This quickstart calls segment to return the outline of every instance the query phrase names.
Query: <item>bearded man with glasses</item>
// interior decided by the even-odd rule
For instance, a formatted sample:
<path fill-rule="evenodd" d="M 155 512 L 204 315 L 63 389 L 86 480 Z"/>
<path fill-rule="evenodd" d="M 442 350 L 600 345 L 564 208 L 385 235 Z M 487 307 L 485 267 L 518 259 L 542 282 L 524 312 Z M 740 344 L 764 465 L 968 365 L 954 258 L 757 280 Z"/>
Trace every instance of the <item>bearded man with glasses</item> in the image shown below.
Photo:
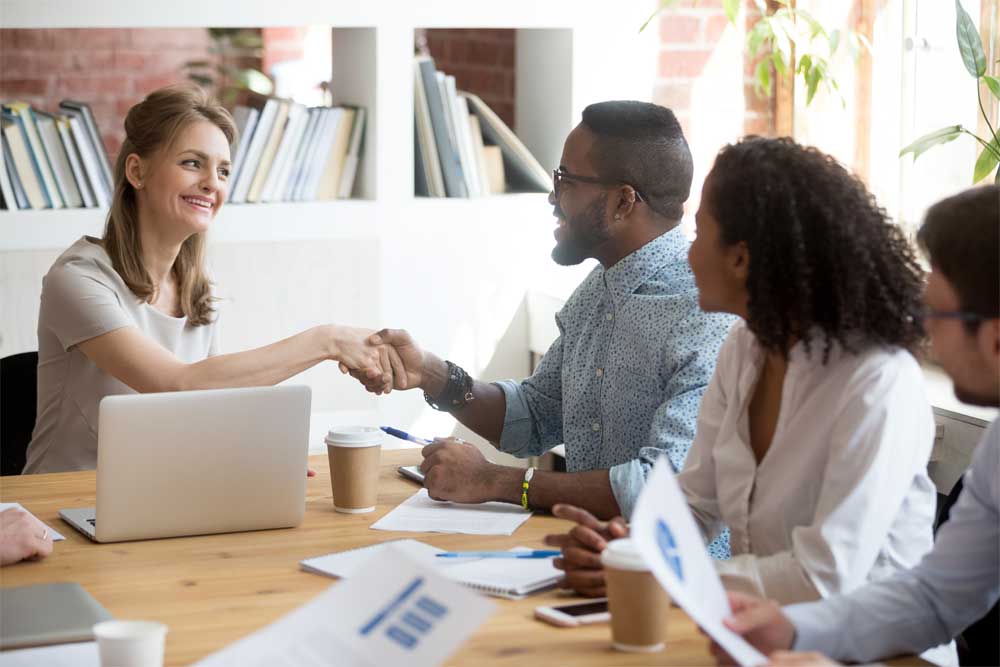
<path fill-rule="evenodd" d="M 566 472 L 526 470 L 490 464 L 474 446 L 454 439 L 440 439 L 424 449 L 425 484 L 432 498 L 467 503 L 504 501 L 542 510 L 566 502 L 604 518 L 630 515 L 649 470 L 660 455 L 666 455 L 677 472 L 682 468 L 693 438 L 700 400 L 713 371 L 718 351 L 733 321 L 729 316 L 702 312 L 687 258 L 689 243 L 679 227 L 692 181 L 692 158 L 680 126 L 671 110 L 635 100 L 597 103 L 585 108 L 581 123 L 568 135 L 549 197 L 557 223 L 552 259 L 562 265 L 574 265 L 592 257 L 599 262 L 555 317 L 560 334 L 530 378 L 489 383 L 474 381 L 458 366 L 421 349 L 404 330 L 382 330 L 371 339 L 394 345 L 406 369 L 396 377 L 396 389 L 421 387 L 430 405 L 446 412 L 505 452 L 521 457 L 539 456 L 562 442 L 566 447 Z M 729 545 L 724 535 L 709 548 L 717 557 L 726 557 Z"/>

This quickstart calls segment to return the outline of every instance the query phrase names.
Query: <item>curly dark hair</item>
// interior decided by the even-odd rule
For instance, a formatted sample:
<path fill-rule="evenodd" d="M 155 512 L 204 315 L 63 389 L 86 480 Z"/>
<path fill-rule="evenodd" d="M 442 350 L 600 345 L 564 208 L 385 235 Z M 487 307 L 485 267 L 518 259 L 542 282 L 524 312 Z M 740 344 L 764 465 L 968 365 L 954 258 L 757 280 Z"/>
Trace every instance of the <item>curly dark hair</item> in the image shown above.
<path fill-rule="evenodd" d="M 913 247 L 862 183 L 833 158 L 812 147 L 804 147 L 787 138 L 775 139 L 751 136 L 721 149 L 706 183 L 706 206 L 720 226 L 720 239 L 724 244 L 746 243 L 750 257 L 748 272 L 748 327 L 767 350 L 787 352 L 795 338 L 803 341 L 808 351 L 817 328 L 824 334 L 823 362 L 827 360 L 834 341 L 854 353 L 867 344 L 896 345 L 915 352 L 925 336 L 920 315 L 924 275 Z"/>

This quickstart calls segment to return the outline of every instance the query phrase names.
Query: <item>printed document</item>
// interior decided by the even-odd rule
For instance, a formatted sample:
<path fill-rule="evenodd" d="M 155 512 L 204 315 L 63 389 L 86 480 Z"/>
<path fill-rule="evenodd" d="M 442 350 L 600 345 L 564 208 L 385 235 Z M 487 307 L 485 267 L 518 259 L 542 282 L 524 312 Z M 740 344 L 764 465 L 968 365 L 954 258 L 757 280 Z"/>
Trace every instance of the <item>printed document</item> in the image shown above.
<path fill-rule="evenodd" d="M 267 627 L 202 660 L 197 667 L 373 667 L 402 664 L 408 667 L 430 667 L 442 664 L 494 611 L 494 603 L 440 574 L 411 560 L 404 552 L 389 547 L 370 560 L 363 569 Z"/>
<path fill-rule="evenodd" d="M 372 525 L 371 529 L 391 531 L 433 532 L 484 535 L 510 535 L 531 516 L 531 512 L 514 505 L 496 502 L 477 504 L 464 504 L 436 501 L 430 498 L 426 489 L 421 489 Z"/>
<path fill-rule="evenodd" d="M 720 579 L 708 554 L 700 531 L 696 525 L 666 457 L 660 457 L 648 478 L 638 501 L 631 524 L 631 535 L 643 558 L 674 602 L 685 610 L 689 616 L 743 667 L 766 664 L 766 657 L 744 640 L 724 626 L 722 621 L 732 613 Z"/>

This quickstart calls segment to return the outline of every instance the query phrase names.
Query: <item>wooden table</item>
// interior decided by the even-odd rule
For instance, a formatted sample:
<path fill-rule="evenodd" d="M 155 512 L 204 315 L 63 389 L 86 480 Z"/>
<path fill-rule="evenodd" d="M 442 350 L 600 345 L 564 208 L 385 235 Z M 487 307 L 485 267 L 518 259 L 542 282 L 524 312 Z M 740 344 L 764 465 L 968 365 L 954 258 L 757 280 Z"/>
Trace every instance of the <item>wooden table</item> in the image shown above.
<path fill-rule="evenodd" d="M 58 509 L 94 506 L 96 481 L 94 472 L 69 473 L 0 478 L 0 501 L 17 501 L 68 537 L 55 545 L 54 553 L 43 561 L 22 563 L 0 569 L 0 583 L 3 587 L 61 581 L 77 581 L 118 619 L 155 619 L 167 624 L 166 665 L 187 665 L 272 622 L 334 584 L 334 580 L 299 570 L 298 562 L 304 558 L 399 538 L 416 538 L 444 549 L 505 549 L 518 545 L 538 547 L 545 534 L 565 531 L 568 524 L 549 516 L 535 515 L 510 537 L 400 533 L 369 530 L 370 525 L 413 493 L 418 487 L 395 474 L 396 466 L 419 462 L 419 450 L 383 451 L 379 503 L 375 512 L 361 516 L 334 513 L 326 456 L 314 456 L 309 459 L 318 476 L 308 481 L 305 520 L 299 528 L 109 544 L 93 544 L 58 518 Z M 447 662 L 454 665 L 509 665 L 513 667 L 563 665 L 714 665 L 706 640 L 680 608 L 671 610 L 666 651 L 654 654 L 627 654 L 610 649 L 608 625 L 561 629 L 533 620 L 533 610 L 537 605 L 565 603 L 567 599 L 552 591 L 520 601 L 497 600 L 498 610 Z M 925 664 L 911 658 L 907 664 Z"/>

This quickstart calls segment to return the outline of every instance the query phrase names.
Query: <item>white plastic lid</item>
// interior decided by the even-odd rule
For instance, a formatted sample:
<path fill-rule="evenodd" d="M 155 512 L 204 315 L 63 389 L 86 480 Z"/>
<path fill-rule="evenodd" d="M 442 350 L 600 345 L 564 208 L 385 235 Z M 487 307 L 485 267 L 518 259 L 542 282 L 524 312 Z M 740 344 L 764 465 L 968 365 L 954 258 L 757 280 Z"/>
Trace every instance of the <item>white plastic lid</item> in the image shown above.
<path fill-rule="evenodd" d="M 603 566 L 621 570 L 642 571 L 649 571 L 649 567 L 644 561 L 630 538 L 620 538 L 610 542 L 602 554 L 601 558 Z"/>
<path fill-rule="evenodd" d="M 381 430 L 375 427 L 365 426 L 345 426 L 333 428 L 329 430 L 325 440 L 328 445 L 335 445 L 343 447 L 369 447 L 381 444 L 383 434 Z"/>

